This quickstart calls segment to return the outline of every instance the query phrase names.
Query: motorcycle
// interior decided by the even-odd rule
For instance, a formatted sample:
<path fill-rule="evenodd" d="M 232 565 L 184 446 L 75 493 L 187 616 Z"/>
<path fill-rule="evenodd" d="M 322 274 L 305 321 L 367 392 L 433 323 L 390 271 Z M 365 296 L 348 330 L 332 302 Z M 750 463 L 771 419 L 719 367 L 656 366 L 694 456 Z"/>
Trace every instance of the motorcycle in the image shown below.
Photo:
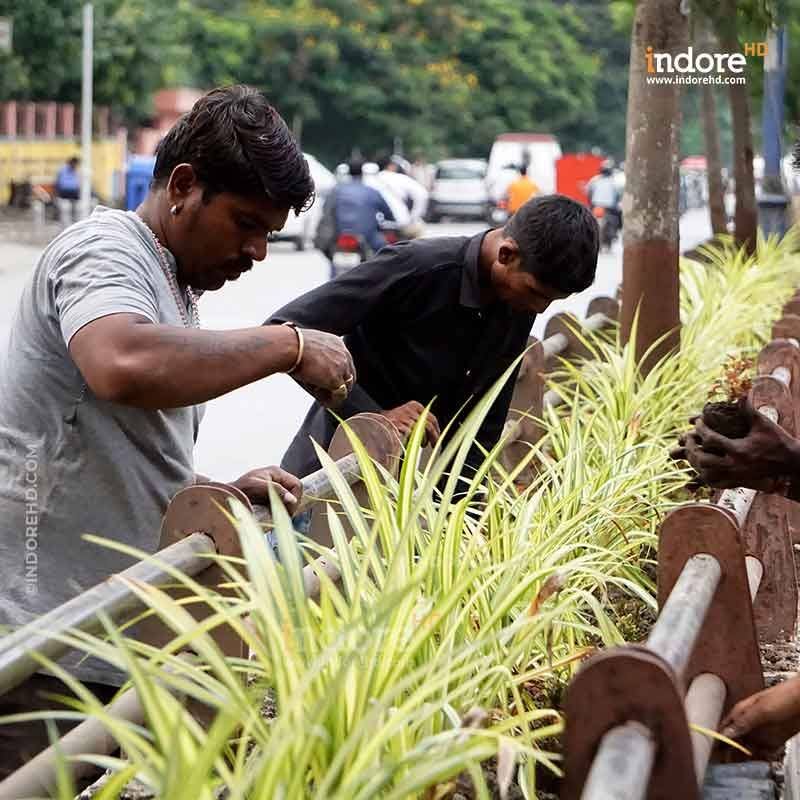
<path fill-rule="evenodd" d="M 600 235 L 600 242 L 601 246 L 610 251 L 613 244 L 616 239 L 619 232 L 619 218 L 618 214 L 604 207 L 597 206 L 593 208 L 593 213 L 598 223 Z"/>
<path fill-rule="evenodd" d="M 367 259 L 371 253 L 371 249 L 363 237 L 359 234 L 347 231 L 343 231 L 337 236 L 331 256 L 331 280 L 344 272 L 357 266 Z"/>
<path fill-rule="evenodd" d="M 504 225 L 510 217 L 507 198 L 501 198 L 495 201 L 490 201 L 487 218 L 488 223 L 493 226 L 497 226 Z"/>
<path fill-rule="evenodd" d="M 338 234 L 332 251 L 330 277 L 332 279 L 357 266 L 372 256 L 374 252 L 362 235 L 348 231 L 343 231 Z M 387 245 L 392 245 L 397 243 L 401 240 L 400 227 L 388 222 L 383 222 L 380 228 Z"/>

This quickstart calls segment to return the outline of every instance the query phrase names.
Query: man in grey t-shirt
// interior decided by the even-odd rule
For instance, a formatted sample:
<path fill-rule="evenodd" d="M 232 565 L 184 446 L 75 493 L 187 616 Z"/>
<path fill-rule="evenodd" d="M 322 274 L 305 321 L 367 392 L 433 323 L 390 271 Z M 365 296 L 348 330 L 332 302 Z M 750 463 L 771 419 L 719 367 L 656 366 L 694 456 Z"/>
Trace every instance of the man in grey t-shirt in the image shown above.
<path fill-rule="evenodd" d="M 283 227 L 290 209 L 301 210 L 314 193 L 308 167 L 282 119 L 259 92 L 245 86 L 209 92 L 164 138 L 157 152 L 153 188 L 135 213 L 100 209 L 56 238 L 43 253 L 23 293 L 13 325 L 0 382 L 0 625 L 23 625 L 129 565 L 131 559 L 81 538 L 89 532 L 150 552 L 156 549 L 161 517 L 171 496 L 195 481 L 192 452 L 205 401 L 277 372 L 288 372 L 325 403 L 345 398 L 355 379 L 351 357 L 338 336 L 277 325 L 218 332 L 199 329 L 195 293 L 217 290 L 265 257 L 267 236 Z M 0 778 L 48 743 L 41 725 L 23 735 L 0 725 Z M 300 481 L 275 467 L 250 472 L 234 483 L 253 500 L 265 502 L 268 483 L 278 484 L 288 505 L 299 499 Z M 39 707 L 35 680 L 0 698 L 0 714 Z M 73 670 L 84 680 L 113 686 L 120 678 L 107 664 L 86 661 Z"/>

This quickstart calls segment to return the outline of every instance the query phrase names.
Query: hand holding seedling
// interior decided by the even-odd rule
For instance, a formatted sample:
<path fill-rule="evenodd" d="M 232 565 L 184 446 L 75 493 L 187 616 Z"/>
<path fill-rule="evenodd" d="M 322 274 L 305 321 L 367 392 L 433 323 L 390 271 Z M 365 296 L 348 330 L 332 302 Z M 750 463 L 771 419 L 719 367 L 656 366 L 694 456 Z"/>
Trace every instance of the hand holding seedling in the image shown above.
<path fill-rule="evenodd" d="M 419 418 L 424 413 L 425 409 L 418 401 L 409 401 L 401 406 L 381 412 L 383 416 L 391 421 L 398 430 L 402 437 L 408 436 Z M 428 412 L 425 422 L 427 444 L 434 445 L 440 436 L 440 427 L 437 419 L 432 413 Z"/>
<path fill-rule="evenodd" d="M 695 427 L 679 439 L 679 446 L 670 452 L 671 458 L 688 460 L 705 484 L 719 489 L 745 487 L 769 492 L 785 489 L 790 479 L 800 473 L 800 442 L 792 437 L 782 428 L 754 409 L 748 399 L 743 398 L 738 402 L 739 419 L 744 420 L 746 433 L 738 438 L 723 435 L 712 427 L 714 421 L 704 414 L 692 419 Z"/>

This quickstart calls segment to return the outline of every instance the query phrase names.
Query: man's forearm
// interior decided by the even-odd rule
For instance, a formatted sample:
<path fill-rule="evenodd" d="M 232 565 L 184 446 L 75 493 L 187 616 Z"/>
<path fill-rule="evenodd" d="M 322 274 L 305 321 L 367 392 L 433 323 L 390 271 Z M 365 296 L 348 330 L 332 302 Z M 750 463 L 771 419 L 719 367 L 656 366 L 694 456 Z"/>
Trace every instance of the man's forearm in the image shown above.
<path fill-rule="evenodd" d="M 290 328 L 282 326 L 266 326 L 228 331 L 189 330 L 171 326 L 143 324 L 137 326 L 136 336 L 131 338 L 129 347 L 123 347 L 110 371 L 115 401 L 136 407 L 160 409 L 186 406 L 204 402 L 272 374 L 290 370 L 297 358 L 297 333 Z"/>

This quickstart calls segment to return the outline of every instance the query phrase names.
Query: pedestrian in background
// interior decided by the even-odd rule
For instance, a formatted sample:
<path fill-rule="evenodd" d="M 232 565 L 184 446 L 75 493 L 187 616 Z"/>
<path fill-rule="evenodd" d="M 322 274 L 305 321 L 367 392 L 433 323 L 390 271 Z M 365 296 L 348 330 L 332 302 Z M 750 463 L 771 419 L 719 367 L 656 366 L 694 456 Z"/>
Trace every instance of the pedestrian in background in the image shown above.
<path fill-rule="evenodd" d="M 65 227 L 71 224 L 75 218 L 76 205 L 80 195 L 80 176 L 78 171 L 79 159 L 73 156 L 61 167 L 57 174 L 54 187 L 55 199 L 59 214 L 59 219 Z"/>
<path fill-rule="evenodd" d="M 71 157 L 59 170 L 56 177 L 54 190 L 57 198 L 69 200 L 78 200 L 80 192 L 80 177 L 78 171 L 78 167 L 80 162 L 77 157 Z"/>
<path fill-rule="evenodd" d="M 528 167 L 524 163 L 519 169 L 519 177 L 510 184 L 507 191 L 508 199 L 508 209 L 510 214 L 516 213 L 526 202 L 539 193 L 539 187 L 528 175 Z"/>

